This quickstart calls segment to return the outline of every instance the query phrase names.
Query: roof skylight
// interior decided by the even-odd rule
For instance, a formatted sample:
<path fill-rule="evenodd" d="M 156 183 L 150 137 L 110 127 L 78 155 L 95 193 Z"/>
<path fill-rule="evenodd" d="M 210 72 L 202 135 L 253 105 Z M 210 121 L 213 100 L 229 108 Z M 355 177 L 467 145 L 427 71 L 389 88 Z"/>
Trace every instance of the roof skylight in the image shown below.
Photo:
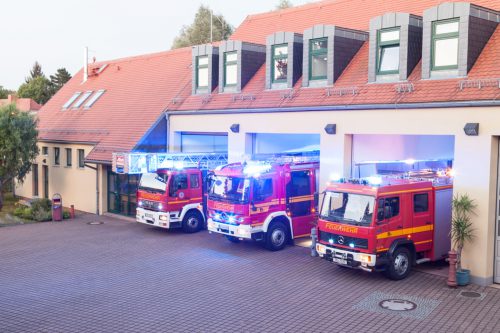
<path fill-rule="evenodd" d="M 79 108 L 87 99 L 92 93 L 94 91 L 86 91 L 75 103 L 72 108 Z"/>
<path fill-rule="evenodd" d="M 95 102 L 104 94 L 105 90 L 101 89 L 94 93 L 94 94 L 87 102 L 84 106 L 85 109 L 92 107 Z"/>
<path fill-rule="evenodd" d="M 69 100 L 64 104 L 62 108 L 65 109 L 67 109 L 81 94 L 81 92 L 75 92 Z"/>

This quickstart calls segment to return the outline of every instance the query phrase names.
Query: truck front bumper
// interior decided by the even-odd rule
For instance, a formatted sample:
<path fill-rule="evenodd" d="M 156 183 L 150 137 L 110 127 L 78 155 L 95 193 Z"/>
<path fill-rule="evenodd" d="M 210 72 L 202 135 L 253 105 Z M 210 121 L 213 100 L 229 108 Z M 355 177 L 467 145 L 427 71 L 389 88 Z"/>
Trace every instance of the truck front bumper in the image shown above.
<path fill-rule="evenodd" d="M 256 235 L 261 235 L 263 231 L 259 228 L 255 228 L 250 225 L 236 225 L 219 222 L 213 221 L 213 219 L 209 218 L 207 223 L 207 227 L 208 231 L 212 233 L 212 232 L 234 237 L 242 239 L 257 239 Z"/>
<path fill-rule="evenodd" d="M 136 220 L 137 222 L 162 228 L 166 229 L 170 229 L 174 227 L 178 227 L 179 223 L 176 219 L 172 219 L 169 212 L 158 212 L 154 211 L 146 210 L 142 208 L 137 208 L 136 213 Z"/>
<path fill-rule="evenodd" d="M 369 254 L 349 251 L 331 247 L 323 244 L 317 243 L 316 246 L 316 250 L 321 258 L 325 258 L 324 259 L 342 266 L 361 269 L 366 271 L 370 271 L 379 270 L 376 268 L 379 263 L 377 261 L 377 256 L 373 254 Z"/>

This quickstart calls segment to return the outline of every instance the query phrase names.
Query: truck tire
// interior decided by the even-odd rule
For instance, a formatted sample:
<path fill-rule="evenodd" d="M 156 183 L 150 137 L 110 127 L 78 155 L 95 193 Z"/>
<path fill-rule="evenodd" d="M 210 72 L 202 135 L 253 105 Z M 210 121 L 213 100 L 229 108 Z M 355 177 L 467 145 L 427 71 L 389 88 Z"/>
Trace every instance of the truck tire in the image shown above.
<path fill-rule="evenodd" d="M 202 229 L 203 225 L 203 220 L 202 216 L 198 212 L 192 211 L 188 211 L 185 215 L 182 221 L 182 230 L 186 233 L 192 233 L 197 232 Z"/>
<path fill-rule="evenodd" d="M 266 240 L 265 245 L 268 250 L 275 251 L 282 250 L 286 245 L 289 241 L 289 234 L 288 230 L 283 222 L 277 221 L 278 222 L 273 222 L 266 233 Z"/>
<path fill-rule="evenodd" d="M 240 239 L 236 237 L 232 236 L 225 235 L 227 236 L 225 236 L 230 242 L 235 243 L 239 243 L 240 241 Z"/>
<path fill-rule="evenodd" d="M 405 247 L 398 247 L 394 252 L 391 259 L 385 272 L 387 277 L 393 280 L 401 280 L 407 277 L 411 270 L 411 255 L 409 250 Z"/>

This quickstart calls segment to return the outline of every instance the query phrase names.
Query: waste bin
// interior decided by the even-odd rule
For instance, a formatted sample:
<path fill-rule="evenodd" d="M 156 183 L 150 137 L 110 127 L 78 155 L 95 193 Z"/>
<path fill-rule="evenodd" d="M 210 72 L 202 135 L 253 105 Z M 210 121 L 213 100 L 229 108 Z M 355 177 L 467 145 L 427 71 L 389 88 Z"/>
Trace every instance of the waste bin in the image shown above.
<path fill-rule="evenodd" d="M 63 217 L 63 212 L 62 199 L 60 194 L 57 193 L 53 195 L 52 200 L 52 220 L 55 221 L 62 221 Z"/>

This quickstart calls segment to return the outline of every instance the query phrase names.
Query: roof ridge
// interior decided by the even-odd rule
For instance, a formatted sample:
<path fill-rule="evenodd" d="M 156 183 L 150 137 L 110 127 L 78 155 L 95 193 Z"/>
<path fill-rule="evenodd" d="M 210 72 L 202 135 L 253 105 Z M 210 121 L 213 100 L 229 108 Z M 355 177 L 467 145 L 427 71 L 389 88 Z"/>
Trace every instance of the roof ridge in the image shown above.
<path fill-rule="evenodd" d="M 127 62 L 137 60 L 144 59 L 148 59 L 165 56 L 173 55 L 179 53 L 184 53 L 191 50 L 192 46 L 185 47 L 171 50 L 162 51 L 149 53 L 130 56 L 113 59 L 98 61 L 94 63 L 89 63 L 89 66 L 95 65 L 112 64 Z"/>

